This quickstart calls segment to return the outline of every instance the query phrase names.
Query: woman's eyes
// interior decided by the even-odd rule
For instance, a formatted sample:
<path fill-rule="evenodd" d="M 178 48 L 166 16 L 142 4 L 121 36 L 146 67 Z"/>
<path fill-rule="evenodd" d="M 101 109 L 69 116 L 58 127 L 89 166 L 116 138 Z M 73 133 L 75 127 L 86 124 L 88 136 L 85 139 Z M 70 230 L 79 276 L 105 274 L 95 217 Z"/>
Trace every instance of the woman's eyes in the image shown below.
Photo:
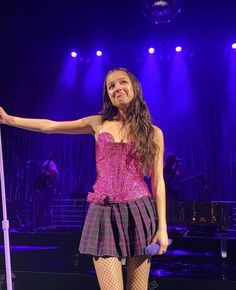
<path fill-rule="evenodd" d="M 118 83 L 122 84 L 126 84 L 129 82 L 126 80 L 122 80 Z M 115 86 L 115 84 L 111 84 L 109 87 L 109 89 L 113 89 Z"/>

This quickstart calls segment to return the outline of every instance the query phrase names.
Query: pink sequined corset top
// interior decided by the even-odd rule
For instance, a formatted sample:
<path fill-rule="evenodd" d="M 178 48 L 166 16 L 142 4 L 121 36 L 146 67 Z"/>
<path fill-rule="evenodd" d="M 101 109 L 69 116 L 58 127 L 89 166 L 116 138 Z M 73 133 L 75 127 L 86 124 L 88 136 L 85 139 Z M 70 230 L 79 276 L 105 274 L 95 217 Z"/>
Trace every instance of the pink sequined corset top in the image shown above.
<path fill-rule="evenodd" d="M 97 179 L 93 187 L 93 192 L 88 192 L 87 201 L 95 203 L 102 203 L 104 204 L 126 202 L 140 198 L 144 196 L 150 195 L 150 193 L 147 185 L 139 171 L 136 162 L 132 159 L 127 165 L 127 155 L 130 151 L 134 143 L 122 143 L 124 142 L 117 143 L 109 132 L 102 132 L 97 136 L 96 147 L 96 157 Z"/>

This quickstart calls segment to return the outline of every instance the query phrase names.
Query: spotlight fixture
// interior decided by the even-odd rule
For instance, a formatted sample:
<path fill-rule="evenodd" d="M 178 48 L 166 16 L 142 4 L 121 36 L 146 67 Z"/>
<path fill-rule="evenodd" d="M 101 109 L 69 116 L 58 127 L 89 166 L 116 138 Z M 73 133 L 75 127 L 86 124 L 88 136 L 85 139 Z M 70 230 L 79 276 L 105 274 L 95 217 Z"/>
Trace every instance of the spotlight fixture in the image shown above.
<path fill-rule="evenodd" d="M 71 57 L 76 58 L 77 56 L 77 52 L 73 51 L 72 53 L 71 51 Z"/>
<path fill-rule="evenodd" d="M 177 46 L 175 49 L 176 52 L 181 52 L 182 51 L 182 47 L 181 46 Z"/>
<path fill-rule="evenodd" d="M 155 51 L 156 50 L 152 47 L 151 46 L 148 50 L 149 54 L 153 54 Z"/>
<path fill-rule="evenodd" d="M 102 57 L 102 51 L 101 50 L 97 50 L 96 53 L 96 55 L 100 57 L 101 55 Z"/>
<path fill-rule="evenodd" d="M 232 45 L 232 49 L 236 49 L 236 43 L 233 43 Z"/>

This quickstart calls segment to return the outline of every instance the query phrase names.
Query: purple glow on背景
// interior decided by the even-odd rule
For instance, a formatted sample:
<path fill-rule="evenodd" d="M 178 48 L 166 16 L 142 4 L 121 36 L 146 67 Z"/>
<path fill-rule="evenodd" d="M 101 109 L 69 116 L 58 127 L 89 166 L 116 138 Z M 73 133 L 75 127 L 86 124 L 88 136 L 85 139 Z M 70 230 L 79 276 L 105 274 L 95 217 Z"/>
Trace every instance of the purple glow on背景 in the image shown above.
<path fill-rule="evenodd" d="M 102 56 L 102 51 L 101 50 L 97 50 L 96 53 L 97 56 Z"/>
<path fill-rule="evenodd" d="M 156 50 L 152 47 L 151 46 L 148 50 L 149 54 L 153 54 L 155 51 Z"/>
<path fill-rule="evenodd" d="M 77 52 L 73 51 L 72 53 L 71 51 L 71 55 L 73 58 L 77 57 Z"/>
<path fill-rule="evenodd" d="M 232 49 L 236 49 L 236 43 L 233 43 L 232 45 Z"/>
<path fill-rule="evenodd" d="M 181 52 L 182 51 L 182 47 L 181 46 L 177 46 L 175 49 L 176 52 Z"/>

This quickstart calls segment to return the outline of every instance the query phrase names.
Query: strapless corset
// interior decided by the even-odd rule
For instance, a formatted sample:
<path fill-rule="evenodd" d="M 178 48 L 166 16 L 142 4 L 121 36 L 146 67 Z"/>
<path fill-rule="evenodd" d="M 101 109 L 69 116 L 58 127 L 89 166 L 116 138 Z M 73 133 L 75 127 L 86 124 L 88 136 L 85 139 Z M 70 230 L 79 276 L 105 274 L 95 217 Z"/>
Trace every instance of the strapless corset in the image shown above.
<path fill-rule="evenodd" d="M 93 187 L 93 192 L 89 192 L 87 199 L 89 202 L 102 203 L 115 203 L 131 201 L 144 196 L 150 195 L 147 185 L 142 176 L 135 160 L 127 161 L 127 156 L 134 145 L 133 142 L 126 143 L 122 142 L 116 142 L 111 134 L 107 132 L 103 132 L 98 134 L 96 142 L 96 161 L 97 179 Z"/>

